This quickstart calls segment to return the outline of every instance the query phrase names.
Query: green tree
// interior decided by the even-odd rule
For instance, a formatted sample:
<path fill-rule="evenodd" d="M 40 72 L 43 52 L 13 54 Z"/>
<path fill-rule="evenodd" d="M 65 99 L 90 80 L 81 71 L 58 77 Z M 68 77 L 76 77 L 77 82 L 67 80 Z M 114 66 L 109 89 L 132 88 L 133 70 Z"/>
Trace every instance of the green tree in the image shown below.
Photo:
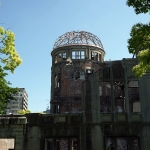
<path fill-rule="evenodd" d="M 128 47 L 129 53 L 132 53 L 134 57 L 135 54 L 136 55 L 140 63 L 133 68 L 133 72 L 134 72 L 136 77 L 138 78 L 143 76 L 146 72 L 150 72 L 150 22 L 146 24 L 138 23 L 136 24 L 132 27 L 130 35 L 131 37 L 128 41 Z M 150 10 L 150 0 L 128 0 L 127 3 L 128 6 L 133 6 L 135 10 L 136 14 L 143 13 L 148 13 Z"/>
<path fill-rule="evenodd" d="M 6 108 L 9 101 L 14 99 L 12 96 L 12 94 L 15 94 L 18 90 L 19 89 L 10 87 L 11 83 L 5 80 L 5 75 L 6 77 L 7 73 L 5 73 L 3 68 L 0 66 L 0 114 L 4 113 L 4 109 Z"/>
<path fill-rule="evenodd" d="M 31 113 L 31 111 L 27 109 L 25 110 L 18 110 L 18 114 L 24 114 Z"/>
<path fill-rule="evenodd" d="M 16 67 L 20 65 L 22 62 L 22 61 L 20 57 L 15 48 L 15 43 L 14 45 L 15 38 L 14 33 L 8 30 L 4 30 L 4 28 L 2 27 L 0 27 L 0 55 L 1 53 L 0 57 L 0 61 L 3 65 L 3 69 L 8 70 L 9 70 L 13 73 Z"/>
<path fill-rule="evenodd" d="M 127 2 L 126 2 L 129 7 L 132 6 L 134 9 L 136 14 L 143 13 L 145 13 L 150 12 L 150 0 L 127 0 Z"/>
<path fill-rule="evenodd" d="M 139 23 L 137 24 L 136 24 L 132 27 L 130 35 L 131 37 L 128 41 L 128 47 L 129 53 L 131 53 L 137 55 L 139 51 L 149 49 L 150 47 L 150 23 L 146 24 Z"/>
<path fill-rule="evenodd" d="M 138 79 L 139 78 L 141 77 L 148 72 L 150 72 L 150 49 L 148 49 L 146 50 L 140 51 L 138 54 L 138 56 L 139 64 L 134 67 L 133 66 L 133 71 Z"/>
<path fill-rule="evenodd" d="M 15 49 L 15 43 L 14 45 L 15 38 L 14 33 L 8 30 L 4 30 L 4 28 L 2 27 L 0 27 L 0 113 L 3 113 L 3 111 L 7 106 L 8 102 L 13 99 L 15 99 L 11 96 L 14 94 L 19 90 L 17 88 L 13 88 L 9 86 L 12 84 L 8 81 L 7 82 L 5 78 L 7 75 L 6 70 L 10 70 L 12 74 L 13 73 L 14 73 L 15 68 L 20 65 L 22 61 L 20 57 Z"/>

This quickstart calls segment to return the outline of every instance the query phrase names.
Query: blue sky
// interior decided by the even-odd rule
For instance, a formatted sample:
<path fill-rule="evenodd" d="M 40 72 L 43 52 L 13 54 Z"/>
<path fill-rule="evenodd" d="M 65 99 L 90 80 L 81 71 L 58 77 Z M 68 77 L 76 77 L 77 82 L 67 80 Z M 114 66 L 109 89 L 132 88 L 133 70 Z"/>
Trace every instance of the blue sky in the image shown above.
<path fill-rule="evenodd" d="M 37 112 L 45 110 L 49 103 L 50 98 L 51 74 L 51 51 L 53 50 L 53 46 L 56 39 L 63 34 L 70 31 L 77 30 L 87 31 L 92 33 L 99 37 L 104 47 L 106 53 L 105 60 L 120 60 L 118 59 L 133 57 L 128 52 L 127 45 L 127 41 L 130 37 L 130 31 L 132 26 L 136 23 L 140 22 L 144 23 L 148 23 L 150 17 L 149 14 L 144 14 L 136 15 L 132 7 L 128 7 L 126 4 L 126 0 L 58 0 L 1 0 L 0 13 L 0 26 L 2 26 L 6 29 L 8 28 L 15 33 L 15 42 L 17 51 L 20 55 L 24 62 L 16 69 L 14 74 L 9 73 L 7 79 L 11 82 L 13 87 L 25 87 L 29 97 L 29 109 L 33 112 Z"/>

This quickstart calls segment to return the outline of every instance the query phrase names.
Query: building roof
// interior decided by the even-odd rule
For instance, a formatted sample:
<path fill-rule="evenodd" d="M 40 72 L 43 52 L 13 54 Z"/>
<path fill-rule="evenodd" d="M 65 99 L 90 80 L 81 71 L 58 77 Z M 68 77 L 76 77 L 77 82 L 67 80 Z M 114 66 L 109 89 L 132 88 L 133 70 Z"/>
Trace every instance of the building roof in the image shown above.
<path fill-rule="evenodd" d="M 67 46 L 72 45 L 84 45 L 95 46 L 101 48 L 103 50 L 104 50 L 103 46 L 99 38 L 93 34 L 89 32 L 83 31 L 70 31 L 72 32 L 68 32 L 60 36 L 56 41 L 54 45 L 53 49 L 55 49 L 59 47 Z"/>

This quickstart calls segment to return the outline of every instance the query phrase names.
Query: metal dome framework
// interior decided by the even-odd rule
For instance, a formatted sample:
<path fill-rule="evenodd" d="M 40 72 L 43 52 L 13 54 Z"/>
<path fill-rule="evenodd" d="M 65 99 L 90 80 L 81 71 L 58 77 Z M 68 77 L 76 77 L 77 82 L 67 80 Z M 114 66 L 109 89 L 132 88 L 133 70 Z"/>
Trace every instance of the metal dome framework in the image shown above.
<path fill-rule="evenodd" d="M 53 49 L 55 49 L 59 47 L 70 45 L 89 45 L 99 47 L 103 50 L 104 50 L 103 46 L 99 38 L 91 33 L 90 32 L 82 31 L 71 31 L 73 32 L 68 32 L 59 37 L 56 41 L 54 45 Z"/>

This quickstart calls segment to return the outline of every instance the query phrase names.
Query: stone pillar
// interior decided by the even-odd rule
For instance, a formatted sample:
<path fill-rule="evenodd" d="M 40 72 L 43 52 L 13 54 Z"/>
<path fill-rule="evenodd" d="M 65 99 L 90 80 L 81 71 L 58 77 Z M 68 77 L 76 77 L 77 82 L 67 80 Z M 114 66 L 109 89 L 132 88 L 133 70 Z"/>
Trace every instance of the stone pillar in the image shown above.
<path fill-rule="evenodd" d="M 113 122 L 115 122 L 116 121 L 115 116 L 115 106 L 114 93 L 114 85 L 113 76 L 113 72 L 112 68 L 113 66 L 113 62 L 111 62 L 110 66 L 111 64 L 110 69 L 110 76 L 111 90 L 111 107 L 112 105 L 111 109 L 113 110 L 111 110 L 113 114 Z"/>
<path fill-rule="evenodd" d="M 126 68 L 125 66 L 124 70 L 124 74 L 125 78 L 124 76 L 125 80 L 125 84 L 124 87 L 125 85 L 124 91 L 125 89 L 125 105 L 127 116 L 128 122 L 130 122 L 130 118 L 129 115 L 130 111 L 129 106 L 129 99 L 128 86 L 128 81 Z"/>
<path fill-rule="evenodd" d="M 150 73 L 148 73 L 142 77 L 139 81 L 139 89 L 140 99 L 141 105 L 141 109 L 143 124 L 141 139 L 141 149 L 144 150 L 148 150 L 150 147 Z"/>
<path fill-rule="evenodd" d="M 100 124 L 100 106 L 99 89 L 99 78 L 98 74 L 93 74 L 95 75 L 90 76 L 89 80 L 90 82 L 90 95 L 91 101 L 90 99 L 91 103 L 91 114 L 92 116 L 91 121 L 94 125 L 91 126 L 92 142 L 92 150 L 96 150 L 103 149 L 103 137 Z"/>
<path fill-rule="evenodd" d="M 28 130 L 27 136 L 24 143 L 24 147 L 25 149 L 23 150 L 35 150 L 33 149 L 37 150 L 41 150 L 40 146 L 41 142 L 40 140 L 41 136 L 40 129 L 38 126 L 31 126 L 33 127 L 29 127 Z"/>
<path fill-rule="evenodd" d="M 86 150 L 98 150 L 103 149 L 103 137 L 100 125 L 100 107 L 99 90 L 99 78 L 98 74 L 94 74 L 90 76 L 89 79 L 84 82 L 83 83 L 83 99 L 82 97 L 83 103 L 83 111 L 84 123 L 87 125 L 84 134 L 86 134 L 86 140 L 84 145 L 86 145 Z M 90 141 L 91 139 L 91 143 Z"/>
<path fill-rule="evenodd" d="M 128 60 L 124 59 L 122 61 L 122 65 L 124 69 L 124 83 L 125 97 L 125 108 L 127 115 L 127 119 L 129 123 L 130 121 L 130 113 L 129 104 L 129 100 L 128 85 L 128 78 L 129 74 L 130 74 L 128 70 L 129 70 L 130 66 L 129 68 L 129 64 Z"/>
<path fill-rule="evenodd" d="M 100 106 L 99 91 L 99 79 L 98 74 L 93 74 L 95 75 L 90 76 L 88 80 L 90 81 L 90 93 L 89 97 L 90 95 L 91 107 L 91 112 L 92 116 L 91 120 L 92 118 L 91 122 L 94 123 L 100 123 Z"/>
<path fill-rule="evenodd" d="M 24 142 L 24 138 L 22 137 L 22 133 L 18 133 L 15 140 L 15 150 L 18 150 L 23 149 Z"/>
<path fill-rule="evenodd" d="M 148 73 L 142 77 L 139 81 L 139 90 L 141 105 L 141 110 L 142 114 L 143 122 L 149 122 L 150 124 L 150 73 Z"/>
<path fill-rule="evenodd" d="M 82 139 L 81 144 L 81 149 L 84 150 L 89 150 L 91 149 L 91 145 L 89 145 L 90 143 L 89 144 L 88 140 L 91 141 L 91 136 L 88 135 L 88 131 L 87 122 L 88 124 L 90 119 L 89 115 L 90 111 L 88 110 L 91 110 L 90 105 L 91 101 L 90 103 L 89 91 L 90 93 L 90 82 L 87 80 L 83 82 L 82 87 L 82 103 L 83 119 L 82 130 L 81 134 L 82 133 L 80 138 Z"/>

